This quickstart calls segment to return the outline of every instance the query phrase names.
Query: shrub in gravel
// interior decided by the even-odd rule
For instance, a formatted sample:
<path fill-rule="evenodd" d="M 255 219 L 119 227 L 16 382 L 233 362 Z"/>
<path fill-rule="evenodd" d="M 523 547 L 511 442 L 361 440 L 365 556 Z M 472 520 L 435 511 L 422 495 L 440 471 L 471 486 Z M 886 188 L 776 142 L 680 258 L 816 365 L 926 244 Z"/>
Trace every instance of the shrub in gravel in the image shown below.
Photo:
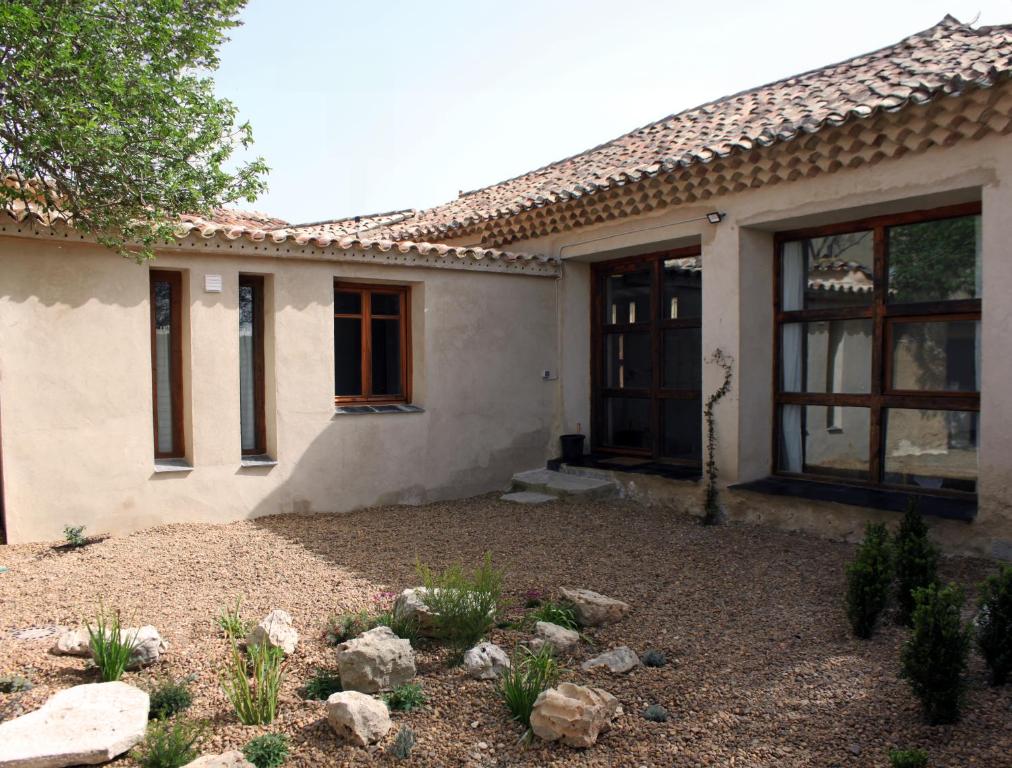
<path fill-rule="evenodd" d="M 18 693 L 30 690 L 34 687 L 28 678 L 17 674 L 0 676 L 0 692 L 5 694 Z"/>
<path fill-rule="evenodd" d="M 252 645 L 247 648 L 247 658 L 243 657 L 234 639 L 231 644 L 231 651 L 225 671 L 221 674 L 221 686 L 232 704 L 241 723 L 245 725 L 267 724 L 273 721 L 277 713 L 278 697 L 283 678 L 282 665 L 284 658 L 283 650 L 266 644 Z"/>
<path fill-rule="evenodd" d="M 335 646 L 352 639 L 377 626 L 377 620 L 366 611 L 362 610 L 356 613 L 346 613 L 329 619 L 326 635 L 326 643 Z"/>
<path fill-rule="evenodd" d="M 529 730 L 531 713 L 535 702 L 541 692 L 555 684 L 559 675 L 559 668 L 550 645 L 545 644 L 536 653 L 522 645 L 514 655 L 511 667 L 502 673 L 496 682 L 496 690 L 508 708 L 513 718 Z"/>
<path fill-rule="evenodd" d="M 893 573 L 891 547 L 886 529 L 883 524 L 868 524 L 865 535 L 855 559 L 847 568 L 847 615 L 855 636 L 866 639 L 872 635 L 879 616 L 888 602 Z"/>
<path fill-rule="evenodd" d="M 422 707 L 427 699 L 420 684 L 414 683 L 405 683 L 383 695 L 383 699 L 391 710 L 408 712 Z"/>
<path fill-rule="evenodd" d="M 237 598 L 234 607 L 223 606 L 215 621 L 222 630 L 227 638 L 238 640 L 244 639 L 249 629 L 249 623 L 241 618 L 241 598 Z"/>
<path fill-rule="evenodd" d="M 981 586 L 976 623 L 976 639 L 978 647 L 989 669 L 991 685 L 1004 685 L 1012 672 L 1012 566 L 1005 566 L 997 576 L 991 576 Z"/>
<path fill-rule="evenodd" d="M 578 630 L 578 624 L 574 610 L 571 605 L 563 602 L 546 601 L 532 610 L 527 615 L 527 622 L 532 626 L 540 621 L 555 624 L 571 630 Z"/>
<path fill-rule="evenodd" d="M 343 689 L 340 677 L 337 671 L 317 669 L 314 674 L 307 682 L 305 686 L 305 698 L 311 700 L 327 700 L 331 694 L 342 691 Z"/>
<path fill-rule="evenodd" d="M 926 768 L 928 764 L 928 757 L 927 753 L 919 749 L 902 750 L 897 749 L 889 751 L 890 768 Z"/>
<path fill-rule="evenodd" d="M 928 528 L 918 510 L 916 501 L 912 499 L 907 506 L 905 514 L 898 531 L 893 541 L 893 550 L 896 576 L 897 620 L 904 625 L 910 624 L 914 607 L 913 593 L 916 589 L 929 586 L 937 581 L 937 569 L 938 551 L 928 538 Z"/>
<path fill-rule="evenodd" d="M 963 592 L 957 587 L 932 585 L 915 591 L 915 607 L 913 615 L 913 631 L 902 650 L 902 676 L 908 680 L 914 693 L 921 701 L 927 721 L 932 724 L 952 723 L 959 719 L 961 701 L 965 687 L 964 675 L 970 643 L 970 628 L 962 622 L 960 614 L 963 602 Z"/>
<path fill-rule="evenodd" d="M 648 649 L 641 657 L 641 663 L 646 667 L 653 667 L 651 668 L 663 667 L 667 662 L 665 654 L 661 651 L 656 649 Z"/>
<path fill-rule="evenodd" d="M 198 758 L 197 744 L 203 736 L 205 729 L 204 724 L 185 720 L 177 720 L 171 723 L 165 721 L 155 722 L 148 726 L 144 739 L 131 755 L 141 768 L 180 768 Z"/>
<path fill-rule="evenodd" d="M 156 685 L 150 692 L 150 698 L 149 719 L 165 719 L 173 716 L 189 707 L 192 702 L 192 696 L 189 690 L 189 684 L 193 679 L 187 678 L 176 680 L 170 678 L 165 678 Z"/>
<path fill-rule="evenodd" d="M 416 619 L 412 616 L 396 616 L 392 610 L 388 610 L 378 614 L 375 618 L 375 622 L 374 626 L 387 626 L 398 638 L 407 640 L 414 645 L 418 637 L 418 628 Z"/>
<path fill-rule="evenodd" d="M 388 749 L 388 753 L 393 757 L 400 760 L 404 760 L 408 758 L 416 742 L 414 731 L 408 726 L 402 726 Z"/>
<path fill-rule="evenodd" d="M 643 711 L 643 716 L 647 721 L 662 723 L 668 721 L 668 712 L 662 705 L 650 705 Z"/>
<path fill-rule="evenodd" d="M 125 671 L 136 642 L 136 631 L 132 637 L 122 632 L 121 618 L 119 611 L 107 611 L 101 604 L 96 614 L 94 627 L 90 622 L 86 622 L 86 627 L 89 634 L 92 659 L 99 671 L 102 682 L 118 681 Z"/>
<path fill-rule="evenodd" d="M 459 663 L 467 649 L 479 642 L 494 625 L 500 607 L 499 603 L 502 591 L 503 573 L 493 567 L 490 553 L 486 553 L 482 565 L 468 576 L 462 565 L 456 564 L 438 574 L 419 563 L 416 568 L 426 590 L 422 599 L 433 616 L 436 637 L 446 643 L 452 651 L 451 662 Z"/>
<path fill-rule="evenodd" d="M 64 526 L 64 536 L 67 547 L 74 548 L 79 548 L 83 547 L 88 543 L 86 538 L 83 534 L 86 526 L 68 526 Z"/>
<path fill-rule="evenodd" d="M 288 739 L 284 734 L 268 733 L 257 737 L 249 741 L 242 750 L 244 757 L 257 768 L 276 768 L 284 763 L 289 753 L 289 744 Z"/>

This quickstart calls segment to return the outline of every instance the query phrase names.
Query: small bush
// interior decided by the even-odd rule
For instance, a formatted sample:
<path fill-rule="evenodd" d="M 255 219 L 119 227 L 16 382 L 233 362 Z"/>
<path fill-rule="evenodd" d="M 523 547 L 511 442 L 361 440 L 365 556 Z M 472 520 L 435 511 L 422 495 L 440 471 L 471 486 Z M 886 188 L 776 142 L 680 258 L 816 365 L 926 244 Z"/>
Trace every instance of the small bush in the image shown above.
<path fill-rule="evenodd" d="M 855 635 L 861 638 L 871 637 L 879 616 L 887 604 L 893 575 L 891 550 L 885 525 L 879 524 L 869 524 L 855 559 L 847 568 L 847 615 Z"/>
<path fill-rule="evenodd" d="M 180 768 L 198 758 L 197 744 L 204 734 L 205 728 L 204 724 L 181 720 L 173 722 L 155 722 L 148 726 L 144 740 L 139 747 L 134 750 L 132 756 L 142 768 Z"/>
<path fill-rule="evenodd" d="M 391 710 L 408 712 L 422 707 L 427 699 L 420 684 L 407 683 L 399 686 L 392 691 L 384 694 L 383 699 Z"/>
<path fill-rule="evenodd" d="M 408 758 L 415 744 L 415 735 L 413 730 L 407 726 L 402 726 L 388 749 L 389 754 L 400 761 Z"/>
<path fill-rule="evenodd" d="M 150 700 L 149 719 L 165 719 L 171 717 L 188 708 L 192 703 L 192 696 L 189 690 L 190 679 L 173 680 L 169 677 L 160 682 L 156 686 L 150 693 Z"/>
<path fill-rule="evenodd" d="M 656 668 L 665 666 L 667 662 L 666 656 L 662 651 L 655 649 L 648 649 L 641 657 L 641 662 L 646 667 Z"/>
<path fill-rule="evenodd" d="M 73 548 L 78 548 L 83 547 L 88 543 L 86 538 L 83 534 L 86 526 L 68 526 L 64 526 L 64 535 L 66 546 Z"/>
<path fill-rule="evenodd" d="M 137 631 L 132 637 L 123 631 L 119 611 L 107 612 L 101 604 L 96 614 L 94 627 L 90 622 L 85 623 L 90 639 L 90 648 L 93 661 L 98 669 L 103 682 L 117 681 L 121 678 L 127 667 L 136 642 Z"/>
<path fill-rule="evenodd" d="M 256 737 L 246 744 L 242 751 L 245 758 L 257 768 L 276 768 L 282 765 L 288 756 L 289 744 L 287 737 L 282 734 L 269 733 Z"/>
<path fill-rule="evenodd" d="M 981 585 L 976 624 L 976 639 L 978 647 L 990 671 L 990 681 L 992 685 L 1002 685 L 1006 683 L 1012 670 L 1012 566 L 1005 566 L 998 575 L 990 577 Z"/>
<path fill-rule="evenodd" d="M 935 724 L 956 722 L 959 718 L 961 698 L 966 684 L 964 678 L 970 641 L 970 629 L 961 621 L 960 613 L 964 597 L 960 589 L 952 585 L 942 588 L 936 584 L 915 591 L 915 607 L 913 615 L 913 631 L 902 651 L 902 676 L 908 680 L 914 693 L 921 701 L 928 723 Z"/>
<path fill-rule="evenodd" d="M 363 610 L 357 613 L 348 613 L 328 619 L 328 628 L 326 634 L 327 644 L 335 646 L 352 639 L 377 626 L 377 620 L 366 611 Z"/>
<path fill-rule="evenodd" d="M 499 608 L 503 577 L 502 572 L 493 568 L 490 554 L 486 553 L 482 565 L 469 576 L 459 564 L 452 566 L 440 574 L 435 574 L 429 568 L 418 564 L 417 569 L 426 589 L 422 599 L 432 614 L 437 637 L 446 643 L 453 651 L 452 660 L 459 661 L 466 650 L 481 640 L 494 625 Z"/>
<path fill-rule="evenodd" d="M 217 625 L 221 628 L 227 638 L 239 640 L 245 637 L 249 629 L 249 623 L 241 618 L 241 598 L 237 598 L 234 608 L 226 606 L 222 608 L 220 613 L 216 620 Z"/>
<path fill-rule="evenodd" d="M 387 626 L 398 638 L 409 640 L 414 646 L 418 637 L 418 626 L 415 618 L 407 616 L 398 616 L 391 610 L 387 610 L 377 615 L 373 620 L 375 626 Z"/>
<path fill-rule="evenodd" d="M 34 687 L 28 678 L 21 675 L 14 674 L 0 677 L 0 693 L 10 694 L 22 692 L 30 690 Z"/>
<path fill-rule="evenodd" d="M 889 757 L 891 768 L 926 768 L 928 764 L 928 757 L 927 753 L 919 749 L 901 750 L 890 750 Z"/>
<path fill-rule="evenodd" d="M 248 659 L 244 658 L 233 638 L 230 656 L 221 678 L 222 687 L 233 706 L 241 723 L 245 725 L 267 724 L 273 721 L 277 713 L 278 697 L 283 678 L 282 665 L 285 656 L 281 649 L 264 644 L 249 646 L 247 650 Z"/>
<path fill-rule="evenodd" d="M 916 589 L 929 586 L 937 581 L 937 569 L 938 551 L 928 538 L 928 528 L 918 510 L 916 501 L 911 500 L 908 504 L 903 520 L 893 542 L 893 550 L 897 587 L 896 591 L 898 612 L 897 619 L 901 624 L 910 625 L 914 606 L 913 593 Z"/>
<path fill-rule="evenodd" d="M 649 705 L 644 711 L 643 716 L 647 721 L 662 723 L 668 721 L 668 712 L 662 705 Z"/>
<path fill-rule="evenodd" d="M 317 669 L 314 674 L 307 682 L 305 688 L 305 698 L 311 700 L 326 700 L 333 694 L 342 691 L 343 689 L 339 674 L 335 671 Z"/>
<path fill-rule="evenodd" d="M 542 691 L 554 685 L 558 678 L 559 670 L 550 646 L 544 645 L 536 653 L 525 647 L 521 647 L 515 655 L 511 667 L 500 676 L 496 684 L 496 690 L 506 705 L 514 719 L 529 729 L 531 713 L 535 702 Z"/>
<path fill-rule="evenodd" d="M 547 601 L 530 611 L 527 616 L 528 622 L 532 625 L 539 621 L 552 623 L 570 630 L 577 630 L 579 626 L 572 606 L 565 603 Z"/>

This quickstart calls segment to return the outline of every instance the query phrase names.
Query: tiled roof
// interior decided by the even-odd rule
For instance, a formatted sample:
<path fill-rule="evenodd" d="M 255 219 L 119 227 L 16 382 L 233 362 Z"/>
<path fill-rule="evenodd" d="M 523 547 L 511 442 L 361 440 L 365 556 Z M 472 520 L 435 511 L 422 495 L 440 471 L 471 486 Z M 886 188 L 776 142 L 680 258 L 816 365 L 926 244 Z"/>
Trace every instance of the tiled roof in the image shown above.
<path fill-rule="evenodd" d="M 947 15 L 939 24 L 885 48 L 838 63 L 729 96 L 677 113 L 589 150 L 503 182 L 462 194 L 457 200 L 419 212 L 411 218 L 374 233 L 393 238 L 432 237 L 446 238 L 473 233 L 482 222 L 516 215 L 531 209 L 591 196 L 616 187 L 740 153 L 757 151 L 808 134 L 931 101 L 941 95 L 957 95 L 991 86 L 1009 78 L 1012 67 L 1012 25 L 972 28 Z"/>
<path fill-rule="evenodd" d="M 303 224 L 289 225 L 291 230 L 312 234 L 336 236 L 360 236 L 368 232 L 389 228 L 395 225 L 413 218 L 417 212 L 414 208 L 382 213 L 349 217 Z"/>

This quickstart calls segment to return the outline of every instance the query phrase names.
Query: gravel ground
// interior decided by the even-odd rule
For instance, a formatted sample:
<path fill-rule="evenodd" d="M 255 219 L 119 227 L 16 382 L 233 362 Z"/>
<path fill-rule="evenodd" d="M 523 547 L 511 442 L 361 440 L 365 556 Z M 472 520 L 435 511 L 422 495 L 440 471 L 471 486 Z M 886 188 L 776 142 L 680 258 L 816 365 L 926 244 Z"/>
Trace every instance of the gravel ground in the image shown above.
<path fill-rule="evenodd" d="M 43 625 L 74 625 L 94 612 L 100 598 L 138 623 L 154 623 L 172 647 L 156 668 L 126 675 L 126 681 L 146 687 L 158 674 L 196 675 L 193 715 L 211 722 L 204 753 L 239 747 L 262 731 L 285 731 L 294 742 L 289 766 L 400 765 L 382 752 L 401 724 L 410 724 L 418 738 L 409 766 L 886 766 L 890 747 L 922 747 L 930 752 L 932 766 L 1012 766 L 1012 687 L 990 689 L 979 657 L 973 656 L 964 719 L 957 726 L 927 727 L 907 686 L 898 676 L 900 647 L 906 633 L 888 621 L 870 642 L 851 638 L 842 611 L 843 569 L 854 547 L 746 525 L 703 528 L 692 520 L 627 502 L 514 505 L 489 496 L 419 507 L 386 507 L 340 516 L 278 516 L 227 525 L 169 525 L 62 553 L 46 545 L 0 546 L 0 606 L 0 674 L 28 673 L 37 687 L 18 699 L 0 694 L 0 708 L 32 710 L 58 689 L 93 680 L 82 659 L 47 654 L 51 641 L 13 640 L 8 630 Z M 538 742 L 526 749 L 516 743 L 520 733 L 486 681 L 471 681 L 458 669 L 446 669 L 440 650 L 423 648 L 418 655 L 419 676 L 430 701 L 422 711 L 394 715 L 395 726 L 384 743 L 369 751 L 341 745 L 326 726 L 323 703 L 303 701 L 298 690 L 315 668 L 334 666 L 334 652 L 322 639 L 328 616 L 369 607 L 378 593 L 414 586 L 416 558 L 435 567 L 478 562 L 486 549 L 506 572 L 510 618 L 519 617 L 525 591 L 578 585 L 626 600 L 635 612 L 619 624 L 590 632 L 598 650 L 626 643 L 638 652 L 659 647 L 671 662 L 661 669 L 640 668 L 624 676 L 580 672 L 579 663 L 595 653 L 588 645 L 566 663 L 564 678 L 605 688 L 619 698 L 626 712 L 594 748 L 582 751 Z M 216 680 L 228 649 L 213 621 L 222 606 L 242 595 L 245 618 L 258 619 L 275 607 L 290 611 L 303 639 L 288 663 L 279 719 L 270 727 L 239 726 Z M 960 558 L 943 561 L 943 576 L 970 585 L 995 567 L 989 562 Z M 672 717 L 663 725 L 644 721 L 640 712 L 653 702 L 665 705 Z M 525 636 L 516 630 L 496 630 L 492 639 L 509 649 Z"/>

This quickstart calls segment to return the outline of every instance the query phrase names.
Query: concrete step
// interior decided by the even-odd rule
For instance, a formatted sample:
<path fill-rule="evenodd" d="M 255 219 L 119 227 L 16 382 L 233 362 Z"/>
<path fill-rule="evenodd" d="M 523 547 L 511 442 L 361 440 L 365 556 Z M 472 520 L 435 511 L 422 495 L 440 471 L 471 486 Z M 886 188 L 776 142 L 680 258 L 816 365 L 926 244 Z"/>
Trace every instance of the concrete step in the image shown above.
<path fill-rule="evenodd" d="M 590 477 L 586 477 L 545 469 L 536 469 L 514 474 L 510 490 L 515 492 L 522 491 L 533 492 L 561 497 L 573 497 L 599 499 L 612 498 L 618 495 L 618 486 L 613 480 Z"/>

